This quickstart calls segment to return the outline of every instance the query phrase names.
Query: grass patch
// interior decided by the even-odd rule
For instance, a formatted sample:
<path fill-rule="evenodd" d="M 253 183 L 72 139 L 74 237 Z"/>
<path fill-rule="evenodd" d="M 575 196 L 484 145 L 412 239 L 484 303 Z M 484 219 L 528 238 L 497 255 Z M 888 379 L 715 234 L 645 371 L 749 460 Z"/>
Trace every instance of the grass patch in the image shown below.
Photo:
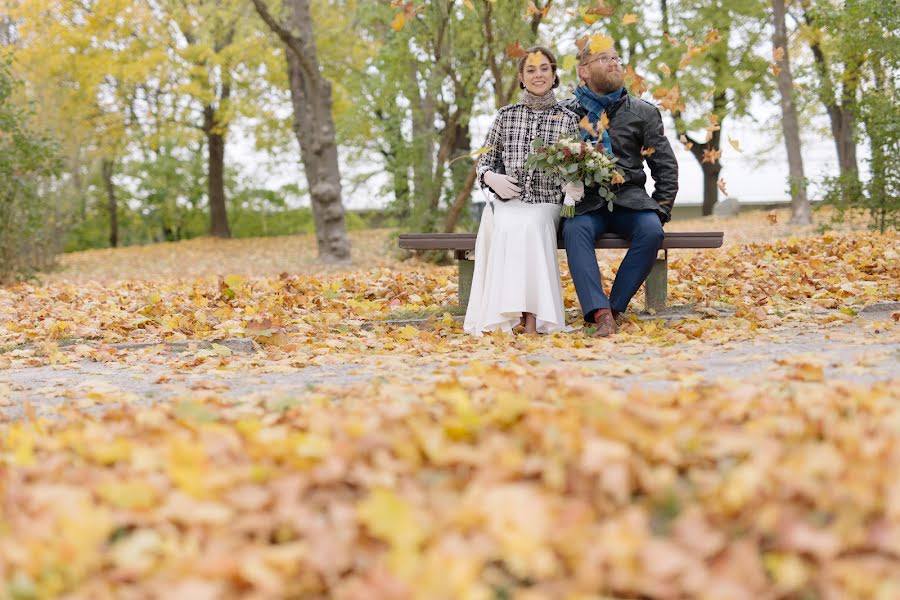
<path fill-rule="evenodd" d="M 461 316 L 465 315 L 465 308 L 457 305 L 447 305 L 443 306 L 433 307 L 414 310 L 402 310 L 392 311 L 381 320 L 386 321 L 426 320 L 432 319 L 439 319 L 443 317 L 444 313 L 450 313 L 451 316 Z"/>

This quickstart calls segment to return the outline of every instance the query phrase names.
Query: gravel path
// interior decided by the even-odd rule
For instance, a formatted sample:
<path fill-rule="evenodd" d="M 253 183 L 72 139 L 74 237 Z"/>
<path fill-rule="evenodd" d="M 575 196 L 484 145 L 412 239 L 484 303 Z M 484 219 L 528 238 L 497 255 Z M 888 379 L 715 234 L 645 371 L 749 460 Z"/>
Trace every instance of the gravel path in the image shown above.
<path fill-rule="evenodd" d="M 271 372 L 231 370 L 195 371 L 138 360 L 130 362 L 97 362 L 83 359 L 66 364 L 0 371 L 0 419 L 15 419 L 32 410 L 37 414 L 48 414 L 66 404 L 91 412 L 106 410 L 120 403 L 145 404 L 208 395 L 229 398 L 263 395 L 270 403 L 291 402 L 312 392 L 378 381 L 403 384 L 425 384 L 465 369 L 466 365 L 448 366 L 447 361 L 426 362 L 404 368 L 390 368 L 402 365 L 403 357 L 362 357 L 358 365 L 312 366 Z M 865 312 L 842 326 L 823 329 L 790 329 L 773 341 L 769 335 L 757 340 L 712 346 L 695 342 L 618 354 L 613 361 L 599 356 L 573 356 L 571 361 L 540 354 L 528 355 L 531 367 L 569 373 L 621 388 L 637 386 L 661 390 L 675 385 L 728 378 L 746 381 L 797 377 L 821 378 L 871 384 L 889 381 L 900 376 L 900 347 L 897 328 L 883 332 L 872 324 L 890 320 L 891 310 Z"/>

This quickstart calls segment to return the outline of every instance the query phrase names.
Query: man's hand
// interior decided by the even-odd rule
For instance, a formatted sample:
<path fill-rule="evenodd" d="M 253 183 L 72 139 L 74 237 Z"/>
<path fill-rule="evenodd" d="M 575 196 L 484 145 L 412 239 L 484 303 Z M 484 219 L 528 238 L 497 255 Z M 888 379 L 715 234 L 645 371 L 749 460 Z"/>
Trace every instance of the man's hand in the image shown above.
<path fill-rule="evenodd" d="M 502 174 L 496 173 L 492 171 L 487 171 L 483 177 L 484 181 L 500 199 L 505 201 L 519 196 L 522 189 L 518 187 L 516 178 Z"/>
<path fill-rule="evenodd" d="M 580 201 L 584 195 L 584 184 L 580 181 L 566 183 L 563 187 L 563 191 L 566 197 L 570 198 L 576 202 Z"/>

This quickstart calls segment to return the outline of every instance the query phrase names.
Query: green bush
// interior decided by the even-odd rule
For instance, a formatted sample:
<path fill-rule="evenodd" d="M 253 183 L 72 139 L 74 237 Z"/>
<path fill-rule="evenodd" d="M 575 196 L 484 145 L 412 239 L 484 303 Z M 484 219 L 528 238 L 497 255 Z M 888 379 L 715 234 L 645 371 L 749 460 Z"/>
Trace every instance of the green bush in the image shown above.
<path fill-rule="evenodd" d="M 19 83 L 13 78 L 8 61 L 0 63 L 0 282 L 50 266 L 58 249 L 63 220 L 56 214 L 53 189 L 60 166 L 55 144 L 48 137 L 32 131 L 28 128 L 29 112 L 13 104 L 13 92 Z"/>

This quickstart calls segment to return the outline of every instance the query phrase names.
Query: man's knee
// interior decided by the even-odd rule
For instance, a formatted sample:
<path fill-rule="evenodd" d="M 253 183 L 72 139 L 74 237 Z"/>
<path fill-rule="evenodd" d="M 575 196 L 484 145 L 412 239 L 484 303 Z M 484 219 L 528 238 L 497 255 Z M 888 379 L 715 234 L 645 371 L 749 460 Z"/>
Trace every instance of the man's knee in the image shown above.
<path fill-rule="evenodd" d="M 585 216 L 575 216 L 577 217 L 566 219 L 563 225 L 563 238 L 567 248 L 571 244 L 585 243 L 588 242 L 593 244 L 594 232 L 593 225 L 589 217 Z"/>
<path fill-rule="evenodd" d="M 637 243 L 643 246 L 658 249 L 662 246 L 664 235 L 662 225 L 655 213 L 650 213 L 639 221 L 633 233 L 632 244 Z"/>

